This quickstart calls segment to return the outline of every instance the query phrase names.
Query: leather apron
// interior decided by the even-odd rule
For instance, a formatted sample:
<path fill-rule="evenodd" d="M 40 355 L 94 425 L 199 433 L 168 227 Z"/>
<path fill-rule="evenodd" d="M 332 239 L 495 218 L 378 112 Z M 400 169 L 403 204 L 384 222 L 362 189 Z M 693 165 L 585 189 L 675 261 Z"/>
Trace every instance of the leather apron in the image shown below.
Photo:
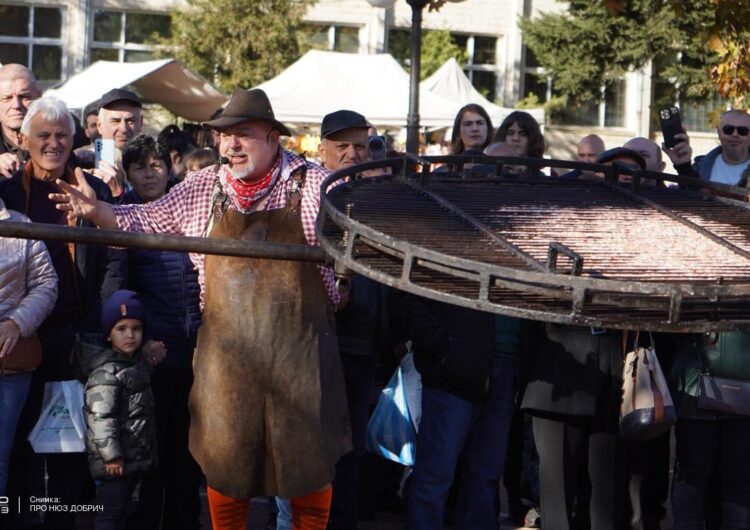
<path fill-rule="evenodd" d="M 195 377 L 190 396 L 190 450 L 206 476 L 208 485 L 226 495 L 238 498 L 266 495 L 289 498 L 313 493 L 332 481 L 336 462 L 351 449 L 351 434 L 345 390 L 332 313 L 318 266 L 314 263 L 206 255 L 205 264 L 205 307 L 193 364 Z M 288 207 L 243 214 L 231 208 L 214 216 L 209 237 L 300 244 L 307 244 L 302 227 L 299 209 L 301 189 L 288 198 Z M 214 199 L 214 213 L 219 202 Z"/>

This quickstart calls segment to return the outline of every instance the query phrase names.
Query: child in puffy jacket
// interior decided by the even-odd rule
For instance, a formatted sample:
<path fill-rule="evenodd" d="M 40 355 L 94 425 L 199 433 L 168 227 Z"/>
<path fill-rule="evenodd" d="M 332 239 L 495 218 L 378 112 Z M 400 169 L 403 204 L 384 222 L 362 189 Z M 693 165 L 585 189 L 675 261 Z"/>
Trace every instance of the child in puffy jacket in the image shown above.
<path fill-rule="evenodd" d="M 103 511 L 97 512 L 95 524 L 96 530 L 113 529 L 119 526 L 126 515 L 130 498 L 142 475 L 156 464 L 156 442 L 154 412 L 154 400 L 150 384 L 152 367 L 143 357 L 144 310 L 136 292 L 121 290 L 114 293 L 104 304 L 102 310 L 102 330 L 108 344 L 93 336 L 82 336 L 77 345 L 77 356 L 86 375 L 84 414 L 87 426 L 86 443 L 90 473 L 97 482 L 97 505 L 103 506 Z"/>

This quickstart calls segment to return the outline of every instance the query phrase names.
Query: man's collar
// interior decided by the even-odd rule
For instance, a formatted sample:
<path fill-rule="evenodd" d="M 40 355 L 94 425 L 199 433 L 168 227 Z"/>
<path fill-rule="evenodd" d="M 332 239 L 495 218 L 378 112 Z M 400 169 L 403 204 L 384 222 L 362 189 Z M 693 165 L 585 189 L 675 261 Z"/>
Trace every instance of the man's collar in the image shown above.
<path fill-rule="evenodd" d="M 15 135 L 16 142 L 6 134 L 5 128 L 0 129 L 0 134 L 2 135 L 2 139 L 6 152 L 16 154 L 24 151 L 20 146 L 20 141 L 19 134 L 14 131 L 10 131 Z"/>

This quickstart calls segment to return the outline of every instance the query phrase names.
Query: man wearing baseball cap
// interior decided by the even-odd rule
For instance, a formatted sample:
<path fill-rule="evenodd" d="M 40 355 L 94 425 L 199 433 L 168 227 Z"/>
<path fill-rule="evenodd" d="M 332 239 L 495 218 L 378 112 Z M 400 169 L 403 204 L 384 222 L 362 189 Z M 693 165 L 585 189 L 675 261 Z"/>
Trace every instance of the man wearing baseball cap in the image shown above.
<path fill-rule="evenodd" d="M 194 361 L 195 378 L 191 393 L 190 450 L 207 477 L 209 503 L 214 529 L 245 530 L 250 497 L 266 494 L 292 498 L 295 527 L 323 530 L 328 520 L 334 465 L 352 447 L 343 377 L 326 305 L 340 302 L 331 267 L 311 267 L 298 274 L 295 263 L 210 258 L 208 272 L 203 254 L 190 254 L 199 274 L 204 313 Z M 320 187 L 328 173 L 320 167 L 280 147 L 280 135 L 290 136 L 289 128 L 275 118 L 268 96 L 261 89 L 236 89 L 220 117 L 205 124 L 220 131 L 220 152 L 226 161 L 192 173 L 160 199 L 147 204 L 113 206 L 97 200 L 79 170 L 77 187 L 58 181 L 63 193 L 50 195 L 68 215 L 87 218 L 102 228 L 177 234 L 196 237 L 213 236 L 318 244 L 314 228 L 320 201 Z M 245 214 L 245 227 L 235 227 L 239 214 Z M 212 283 L 205 289 L 207 272 Z"/>
<path fill-rule="evenodd" d="M 140 133 L 143 125 L 142 106 L 140 99 L 136 94 L 127 90 L 116 88 L 104 94 L 101 98 L 97 126 L 102 139 L 113 139 L 117 148 L 122 150 L 129 141 Z"/>
<path fill-rule="evenodd" d="M 140 133 L 143 126 L 142 105 L 138 96 L 132 92 L 124 89 L 116 88 L 104 93 L 100 99 L 96 123 L 96 127 L 101 139 L 114 141 L 115 151 L 115 161 L 114 165 L 105 160 L 100 160 L 91 172 L 109 186 L 114 197 L 120 197 L 125 191 L 125 173 L 121 163 L 122 151 L 129 141 Z M 94 167 L 94 143 L 75 150 L 75 156 L 87 167 Z"/>
<path fill-rule="evenodd" d="M 318 147 L 318 152 L 323 166 L 332 171 L 337 171 L 364 162 L 368 159 L 368 132 L 369 124 L 363 115 L 350 110 L 339 110 L 326 115 L 323 119 L 321 126 L 321 141 Z"/>

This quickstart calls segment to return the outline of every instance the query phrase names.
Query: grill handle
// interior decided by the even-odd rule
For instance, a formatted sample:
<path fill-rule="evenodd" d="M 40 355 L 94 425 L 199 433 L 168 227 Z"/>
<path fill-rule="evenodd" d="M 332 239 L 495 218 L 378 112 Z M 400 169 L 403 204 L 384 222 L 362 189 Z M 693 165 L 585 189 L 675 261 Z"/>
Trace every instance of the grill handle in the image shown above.
<path fill-rule="evenodd" d="M 573 266 L 571 271 L 571 275 L 576 276 L 580 276 L 583 266 L 583 257 L 564 245 L 558 242 L 550 242 L 548 250 L 547 263 L 547 271 L 553 273 L 557 272 L 557 259 L 559 254 L 563 254 L 573 262 Z"/>

